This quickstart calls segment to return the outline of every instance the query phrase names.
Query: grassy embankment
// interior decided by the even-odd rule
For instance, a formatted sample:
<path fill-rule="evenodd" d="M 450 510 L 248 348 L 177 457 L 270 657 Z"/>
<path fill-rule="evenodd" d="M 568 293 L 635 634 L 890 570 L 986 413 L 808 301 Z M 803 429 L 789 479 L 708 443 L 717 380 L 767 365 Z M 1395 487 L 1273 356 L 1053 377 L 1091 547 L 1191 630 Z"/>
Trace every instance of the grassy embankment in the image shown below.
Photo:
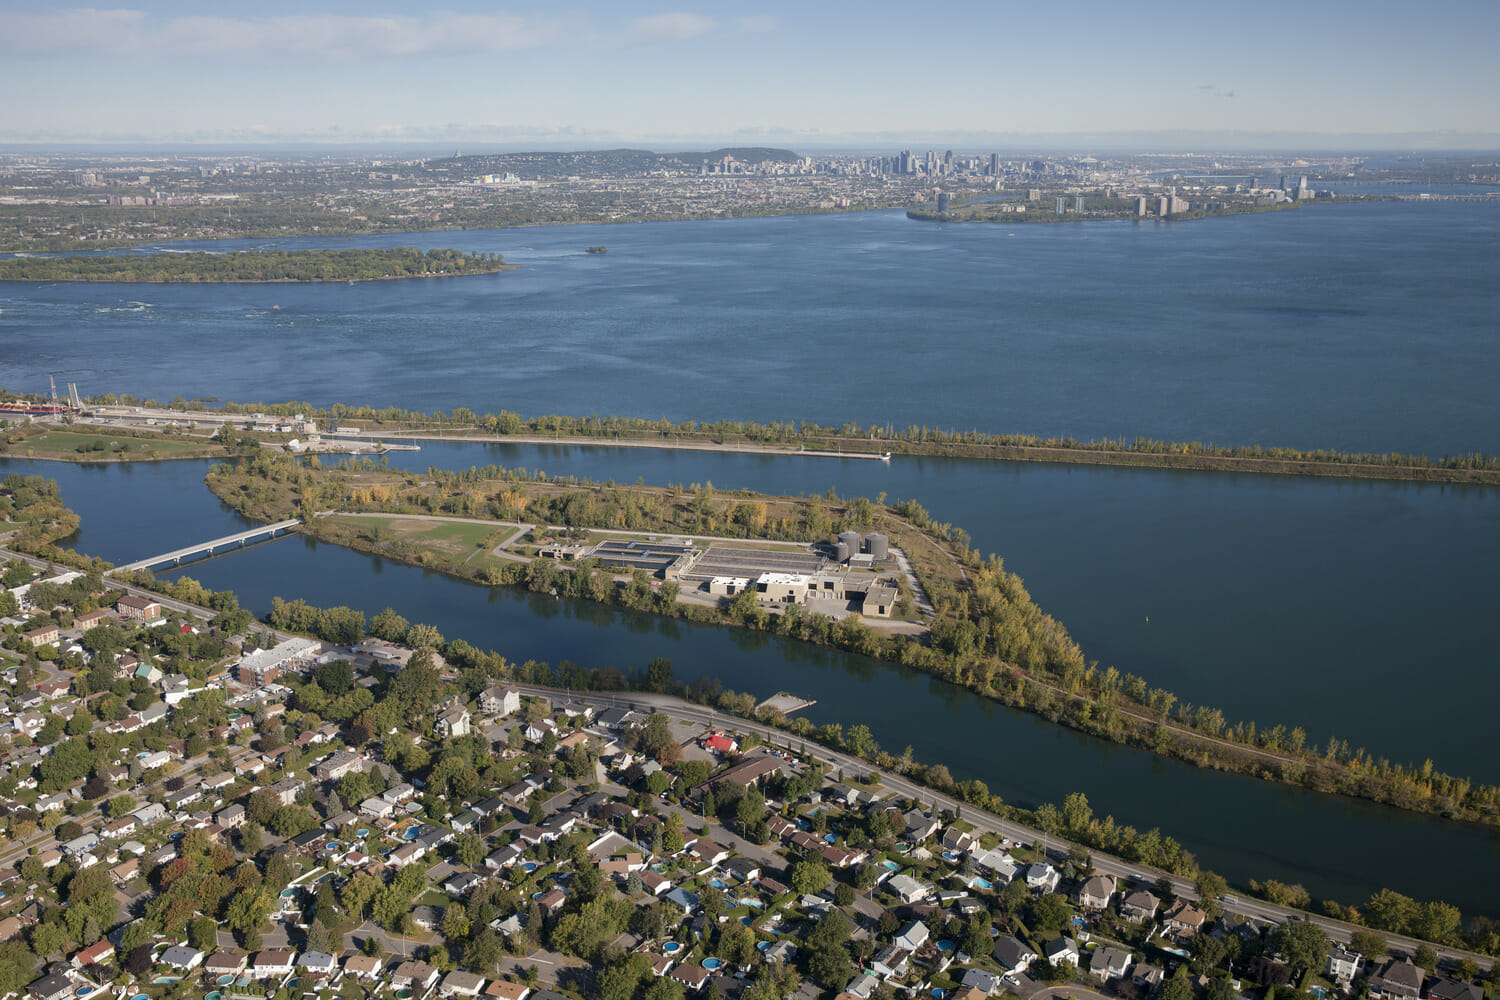
<path fill-rule="evenodd" d="M 205 438 L 188 438 L 156 433 L 82 427 L 61 427 L 45 424 L 11 427 L 0 439 L 0 455 L 15 457 L 86 463 L 183 459 L 222 458 L 230 454 L 225 447 Z"/>
<path fill-rule="evenodd" d="M 829 539 L 840 530 L 885 531 L 906 552 L 937 613 L 927 636 L 885 635 L 856 620 L 832 621 L 795 606 L 771 615 L 750 596 L 723 609 L 678 603 L 675 583 L 653 587 L 642 572 L 617 585 L 615 574 L 585 561 L 568 572 L 546 559 L 479 566 L 457 558 L 465 543 L 445 538 L 449 551 L 345 518 L 343 525 L 318 518 L 307 530 L 318 537 L 488 584 L 511 584 L 702 621 L 734 624 L 894 662 L 935 675 L 981 695 L 1096 736 L 1195 764 L 1470 822 L 1500 824 L 1500 790 L 1417 766 L 1394 764 L 1332 737 L 1320 748 L 1300 728 L 1229 721 L 1221 710 L 1187 703 L 1135 676 L 1088 663 L 1061 623 L 1035 607 L 1020 578 L 970 548 L 961 529 L 932 522 L 920 505 L 909 501 L 893 507 L 863 499 L 768 497 L 743 492 L 719 497 L 708 486 L 679 489 L 543 480 L 494 468 L 455 473 L 432 470 L 420 476 L 384 470 L 371 462 L 347 463 L 341 469 L 303 469 L 284 456 L 260 454 L 233 471 L 221 469 L 208 477 L 211 490 L 242 512 L 267 521 L 331 508 L 471 517 L 569 526 L 781 539 Z"/>
<path fill-rule="evenodd" d="M 760 424 L 752 421 L 682 422 L 624 417 L 550 415 L 528 418 L 516 413 L 476 414 L 465 408 L 431 415 L 397 408 L 344 407 L 322 410 L 304 401 L 278 404 L 224 404 L 225 414 L 260 412 L 279 415 L 304 413 L 323 423 L 354 424 L 364 433 L 394 437 L 429 436 L 452 440 L 525 441 L 610 445 L 630 442 L 668 448 L 686 446 L 733 450 L 752 448 L 792 452 L 802 450 L 869 455 L 884 454 L 1226 472 L 1487 485 L 1500 485 L 1500 457 L 1482 454 L 1416 455 L 1250 445 L 1221 445 L 1199 442 L 1167 442 L 1143 437 L 1087 440 L 942 429 L 916 425 L 903 429 L 850 423 L 829 428 L 807 422 Z M 161 405 L 124 396 L 121 404 Z"/>

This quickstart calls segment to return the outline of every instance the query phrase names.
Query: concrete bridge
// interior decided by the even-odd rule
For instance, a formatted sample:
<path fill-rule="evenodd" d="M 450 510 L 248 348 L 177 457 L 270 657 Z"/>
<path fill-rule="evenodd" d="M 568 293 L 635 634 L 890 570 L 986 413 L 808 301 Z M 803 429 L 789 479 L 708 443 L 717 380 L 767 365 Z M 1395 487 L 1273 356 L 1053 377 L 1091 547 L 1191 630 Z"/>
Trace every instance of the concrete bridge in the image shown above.
<path fill-rule="evenodd" d="M 271 538 L 301 524 L 301 519 L 293 518 L 272 524 L 264 525 L 238 533 L 140 560 L 115 568 L 112 573 L 129 572 L 170 563 L 175 565 L 186 559 L 212 554 L 218 549 L 235 546 L 242 546 L 253 540 L 263 537 Z"/>

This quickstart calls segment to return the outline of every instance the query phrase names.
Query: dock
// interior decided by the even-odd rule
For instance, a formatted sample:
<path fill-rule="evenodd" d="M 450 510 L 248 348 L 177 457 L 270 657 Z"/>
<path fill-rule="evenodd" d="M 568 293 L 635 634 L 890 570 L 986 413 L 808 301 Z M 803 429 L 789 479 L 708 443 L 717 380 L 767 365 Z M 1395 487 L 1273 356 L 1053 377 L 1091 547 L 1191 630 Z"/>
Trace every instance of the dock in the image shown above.
<path fill-rule="evenodd" d="M 754 707 L 757 712 L 764 707 L 780 712 L 784 715 L 790 715 L 795 712 L 815 705 L 817 701 L 804 699 L 785 692 L 780 692 L 764 700 Z"/>

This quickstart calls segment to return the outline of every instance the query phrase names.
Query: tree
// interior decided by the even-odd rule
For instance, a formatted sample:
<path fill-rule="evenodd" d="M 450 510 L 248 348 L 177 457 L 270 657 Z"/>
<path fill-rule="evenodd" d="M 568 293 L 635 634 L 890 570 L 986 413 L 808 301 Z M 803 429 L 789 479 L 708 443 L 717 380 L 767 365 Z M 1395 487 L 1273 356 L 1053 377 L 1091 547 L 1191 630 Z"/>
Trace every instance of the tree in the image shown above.
<path fill-rule="evenodd" d="M 455 854 L 460 863 L 469 868 L 475 868 L 482 862 L 485 856 L 485 844 L 483 838 L 473 832 L 469 832 L 460 836 L 455 845 Z"/>
<path fill-rule="evenodd" d="M 790 887 L 799 893 L 806 895 L 821 892 L 830 882 L 832 877 L 825 866 L 818 860 L 809 858 L 798 862 L 791 869 L 789 880 Z"/>
<path fill-rule="evenodd" d="M 1272 930 L 1270 942 L 1273 949 L 1284 957 L 1289 965 L 1305 972 L 1319 972 L 1325 963 L 1329 949 L 1329 943 L 1325 932 L 1315 923 L 1305 920 L 1290 920 Z"/>
<path fill-rule="evenodd" d="M 193 947 L 206 952 L 216 950 L 218 925 L 210 917 L 200 916 L 191 921 L 188 928 L 189 941 Z"/>
<path fill-rule="evenodd" d="M 1367 930 L 1360 929 L 1353 932 L 1350 943 L 1351 950 L 1364 957 L 1372 964 L 1383 960 L 1388 953 L 1389 948 L 1387 939 L 1383 935 Z"/>
<path fill-rule="evenodd" d="M 1409 897 L 1389 889 L 1381 889 L 1367 900 L 1362 909 L 1368 925 L 1376 929 L 1399 934 L 1406 933 L 1417 913 L 1417 907 L 1415 901 Z"/>
<path fill-rule="evenodd" d="M 1181 964 L 1171 978 L 1165 981 L 1160 989 L 1159 1000 L 1194 1000 L 1193 987 L 1188 975 L 1188 969 L 1186 964 Z"/>
<path fill-rule="evenodd" d="M 1417 937 L 1442 944 L 1453 944 L 1458 935 L 1462 920 L 1460 910 L 1444 902 L 1424 902 L 1419 905 L 1410 923 L 1410 933 Z"/>
<path fill-rule="evenodd" d="M 256 822 L 247 822 L 240 829 L 239 838 L 242 851 L 247 854 L 252 855 L 259 852 L 263 844 L 263 828 Z"/>
<path fill-rule="evenodd" d="M 1211 916 L 1217 916 L 1223 909 L 1221 898 L 1228 890 L 1227 881 L 1221 876 L 1211 871 L 1201 870 L 1195 880 L 1195 888 L 1198 894 L 1201 908 Z"/>
<path fill-rule="evenodd" d="M 1072 909 L 1062 896 L 1052 893 L 1046 893 L 1033 899 L 1028 906 L 1027 925 L 1036 934 L 1049 937 L 1060 932 L 1066 927 L 1072 916 Z"/>

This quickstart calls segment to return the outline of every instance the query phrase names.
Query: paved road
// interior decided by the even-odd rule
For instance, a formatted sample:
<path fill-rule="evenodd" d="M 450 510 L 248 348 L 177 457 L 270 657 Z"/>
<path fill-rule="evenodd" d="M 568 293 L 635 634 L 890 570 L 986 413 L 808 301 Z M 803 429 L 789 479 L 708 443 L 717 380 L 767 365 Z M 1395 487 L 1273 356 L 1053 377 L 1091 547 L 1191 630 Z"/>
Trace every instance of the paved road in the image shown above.
<path fill-rule="evenodd" d="M 807 741 L 808 752 L 829 764 L 831 774 L 842 768 L 847 777 L 876 773 L 885 790 L 956 813 L 962 807 L 963 818 L 978 829 L 1024 843 L 1042 842 L 1050 857 L 1065 858 L 1071 845 L 1057 837 L 983 811 L 894 774 L 879 770 L 865 761 Z M 671 712 L 672 716 L 761 735 L 766 741 L 782 746 L 803 745 L 802 739 L 782 731 L 673 697 L 641 692 L 625 692 L 611 695 L 569 691 L 570 698 L 598 705 L 614 705 Z M 1365 928 L 1254 899 L 1241 898 L 1226 908 L 1236 913 L 1275 923 L 1307 918 L 1322 928 L 1331 941 L 1347 943 L 1354 932 Z M 1090 850 L 1095 873 L 1153 884 L 1164 877 L 1169 879 L 1177 896 L 1197 900 L 1195 885 L 1185 878 Z M 1491 968 L 1494 960 L 1481 954 L 1434 945 L 1438 957 L 1456 962 L 1471 958 L 1485 971 Z M 1413 954 L 1423 942 L 1416 939 L 1385 934 L 1394 954 Z M 523 693 L 556 696 L 557 689 L 516 685 Z"/>

